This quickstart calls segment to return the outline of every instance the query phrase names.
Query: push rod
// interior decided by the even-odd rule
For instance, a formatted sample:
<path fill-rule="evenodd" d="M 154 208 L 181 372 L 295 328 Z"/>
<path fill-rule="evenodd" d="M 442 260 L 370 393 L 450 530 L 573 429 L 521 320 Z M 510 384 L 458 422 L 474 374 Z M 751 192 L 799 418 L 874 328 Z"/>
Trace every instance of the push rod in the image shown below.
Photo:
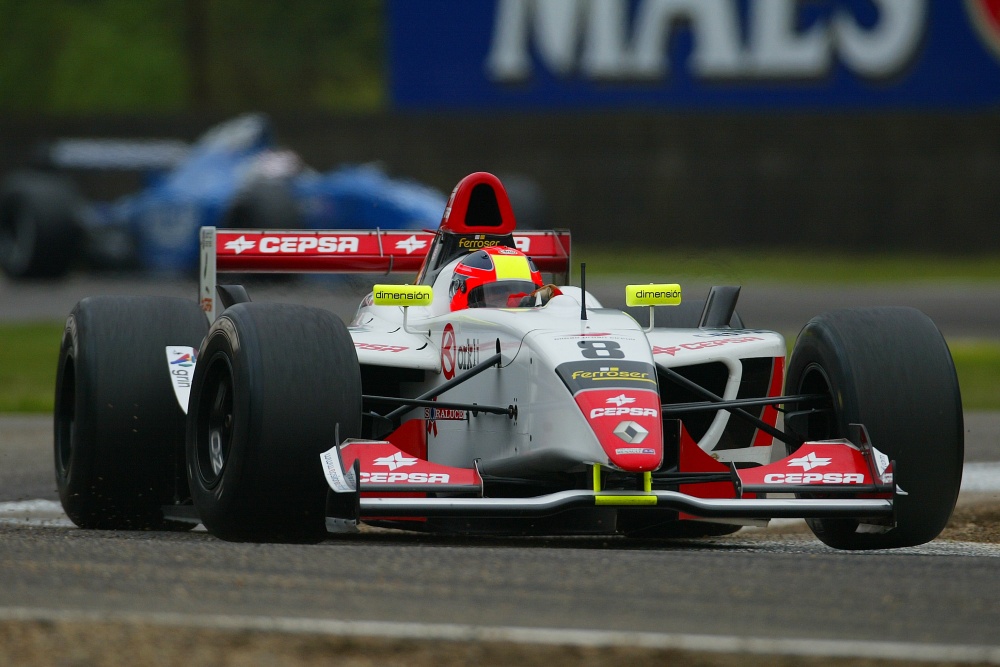
<path fill-rule="evenodd" d="M 727 408 L 749 407 L 815 401 L 825 399 L 826 395 L 816 394 L 802 394 L 796 395 L 743 399 L 681 403 L 663 405 L 660 410 L 664 415 L 717 410 Z"/>
<path fill-rule="evenodd" d="M 462 375 L 454 378 L 417 397 L 416 400 L 430 400 L 458 386 L 491 367 L 497 364 L 503 356 L 498 352 L 471 368 Z M 404 413 L 410 409 L 410 405 L 403 405 L 387 414 L 383 418 L 392 420 Z"/>
<path fill-rule="evenodd" d="M 792 437 L 742 409 L 738 407 L 727 407 L 721 404 L 718 409 L 724 409 L 732 414 L 753 424 L 759 429 L 787 444 L 800 445 L 802 440 Z M 663 372 L 673 381 L 704 397 L 713 403 L 727 403 L 722 398 L 669 368 L 662 368 Z"/>
<path fill-rule="evenodd" d="M 402 406 L 438 408 L 463 410 L 513 416 L 514 412 L 513 406 L 506 407 L 486 405 L 445 402 L 441 402 L 430 400 L 368 395 L 363 395 L 362 399 L 366 401 L 397 404 Z"/>

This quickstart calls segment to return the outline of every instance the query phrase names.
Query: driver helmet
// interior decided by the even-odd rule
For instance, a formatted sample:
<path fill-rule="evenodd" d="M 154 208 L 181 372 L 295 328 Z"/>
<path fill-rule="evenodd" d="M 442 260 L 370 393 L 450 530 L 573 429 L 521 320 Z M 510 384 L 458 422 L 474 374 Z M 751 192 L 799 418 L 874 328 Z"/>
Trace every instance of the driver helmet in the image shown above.
<path fill-rule="evenodd" d="M 455 267 L 450 287 L 451 311 L 480 307 L 518 307 L 522 299 L 543 285 L 540 272 L 525 254 L 513 248 L 498 245 L 475 251 L 463 257 Z"/>

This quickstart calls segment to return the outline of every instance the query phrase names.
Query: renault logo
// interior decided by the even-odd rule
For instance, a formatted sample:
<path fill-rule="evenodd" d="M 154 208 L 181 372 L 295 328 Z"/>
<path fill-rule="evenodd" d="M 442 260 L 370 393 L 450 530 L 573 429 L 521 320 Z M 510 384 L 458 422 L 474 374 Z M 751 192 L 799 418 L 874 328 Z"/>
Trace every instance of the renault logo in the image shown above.
<path fill-rule="evenodd" d="M 626 443 L 631 444 L 637 444 L 642 442 L 648 434 L 647 430 L 637 423 L 633 421 L 623 421 L 616 426 L 613 433 Z"/>

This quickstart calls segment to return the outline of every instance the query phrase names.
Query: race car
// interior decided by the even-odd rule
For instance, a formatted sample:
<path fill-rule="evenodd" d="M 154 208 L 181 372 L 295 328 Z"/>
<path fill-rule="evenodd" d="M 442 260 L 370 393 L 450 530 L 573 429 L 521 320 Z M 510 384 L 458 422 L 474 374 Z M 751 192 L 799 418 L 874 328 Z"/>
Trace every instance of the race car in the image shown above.
<path fill-rule="evenodd" d="M 715 286 L 704 299 L 682 298 L 681 286 L 671 282 L 625 286 L 627 311 L 604 307 L 586 288 L 585 266 L 573 285 L 570 232 L 563 230 L 520 232 L 501 181 L 481 171 L 458 182 L 436 232 L 202 230 L 199 300 L 122 297 L 86 298 L 69 314 L 61 346 L 55 409 L 55 464 L 61 502 L 72 521 L 84 528 L 185 529 L 201 522 L 210 533 L 225 540 L 313 542 L 366 525 L 467 535 L 615 535 L 638 539 L 719 536 L 776 518 L 804 518 L 821 541 L 839 550 L 904 547 L 931 541 L 944 528 L 954 508 L 962 476 L 963 428 L 960 392 L 948 347 L 930 318 L 910 308 L 845 309 L 816 316 L 803 328 L 786 365 L 786 342 L 779 333 L 745 326 L 736 311 L 739 287 Z M 413 282 L 378 283 L 347 325 L 327 309 L 253 301 L 244 286 L 220 283 L 220 275 L 255 271 L 417 273 Z M 648 312 L 648 323 L 638 322 L 635 308 Z"/>
<path fill-rule="evenodd" d="M 248 113 L 215 126 L 192 146 L 173 140 L 126 141 L 122 140 L 65 139 L 54 142 L 42 152 L 45 169 L 21 170 L 8 175 L 0 185 L 0 268 L 11 278 L 48 278 L 62 276 L 74 265 L 100 269 L 125 269 L 161 272 L 193 272 L 198 263 L 198 230 L 203 226 L 290 228 L 422 229 L 436 226 L 446 197 L 437 190 L 408 179 L 391 178 L 377 165 L 346 165 L 325 173 L 308 168 L 296 153 L 276 146 L 268 117 Z M 110 202 L 84 200 L 68 172 L 95 172 L 150 171 L 147 188 Z"/>

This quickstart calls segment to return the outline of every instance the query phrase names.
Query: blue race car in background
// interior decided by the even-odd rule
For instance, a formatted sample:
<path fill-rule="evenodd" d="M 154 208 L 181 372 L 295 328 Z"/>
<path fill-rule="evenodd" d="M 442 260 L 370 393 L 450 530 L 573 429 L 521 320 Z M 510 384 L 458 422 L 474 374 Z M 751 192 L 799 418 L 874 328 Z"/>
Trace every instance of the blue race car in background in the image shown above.
<path fill-rule="evenodd" d="M 198 229 L 203 226 L 281 229 L 421 229 L 436 228 L 446 205 L 444 193 L 412 181 L 391 178 L 375 165 L 346 166 L 323 174 L 307 167 L 294 152 L 276 147 L 267 117 L 249 113 L 218 125 L 191 146 L 175 141 L 60 140 L 48 147 L 46 162 L 58 168 L 154 169 L 146 189 L 111 202 L 86 202 L 68 175 L 54 170 L 21 170 L 8 175 L 0 187 L 0 268 L 11 278 L 46 278 L 62 276 L 73 266 L 176 272 L 195 270 L 198 262 Z"/>

